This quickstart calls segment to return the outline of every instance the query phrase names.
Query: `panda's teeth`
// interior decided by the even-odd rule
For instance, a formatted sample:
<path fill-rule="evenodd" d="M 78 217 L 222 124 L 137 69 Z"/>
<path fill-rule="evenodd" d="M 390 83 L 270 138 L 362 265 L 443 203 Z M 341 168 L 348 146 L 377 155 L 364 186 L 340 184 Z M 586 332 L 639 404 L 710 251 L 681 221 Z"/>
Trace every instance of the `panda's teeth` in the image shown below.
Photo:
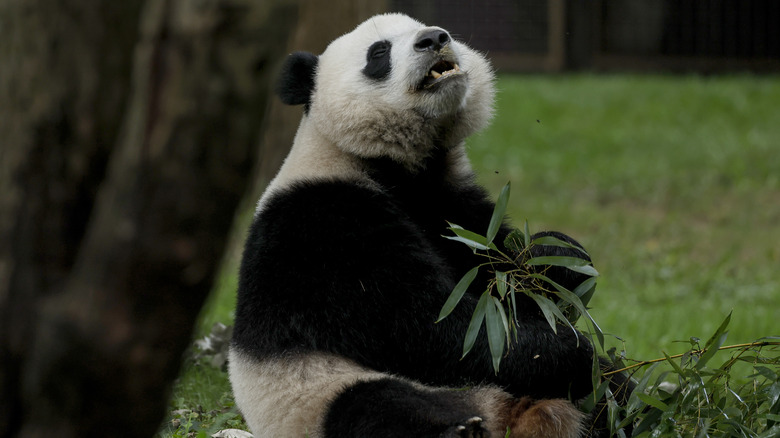
<path fill-rule="evenodd" d="M 442 80 L 449 76 L 461 73 L 461 69 L 456 63 L 445 61 L 440 61 L 433 66 L 427 73 L 420 85 L 421 88 L 430 88 Z"/>

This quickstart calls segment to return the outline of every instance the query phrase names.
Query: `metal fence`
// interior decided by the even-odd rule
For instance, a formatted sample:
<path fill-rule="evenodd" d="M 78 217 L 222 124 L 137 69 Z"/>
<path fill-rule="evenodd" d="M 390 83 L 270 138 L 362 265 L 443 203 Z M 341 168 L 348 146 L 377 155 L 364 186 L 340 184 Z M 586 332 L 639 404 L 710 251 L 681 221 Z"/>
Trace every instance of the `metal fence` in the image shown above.
<path fill-rule="evenodd" d="M 427 23 L 436 24 L 448 29 L 458 38 L 487 53 L 499 69 L 514 71 L 559 71 L 567 69 L 718 72 L 731 71 L 780 72 L 780 0 L 517 0 L 513 1 L 443 0 L 418 1 L 412 0 L 394 0 L 389 3 L 393 9 L 408 13 Z"/>

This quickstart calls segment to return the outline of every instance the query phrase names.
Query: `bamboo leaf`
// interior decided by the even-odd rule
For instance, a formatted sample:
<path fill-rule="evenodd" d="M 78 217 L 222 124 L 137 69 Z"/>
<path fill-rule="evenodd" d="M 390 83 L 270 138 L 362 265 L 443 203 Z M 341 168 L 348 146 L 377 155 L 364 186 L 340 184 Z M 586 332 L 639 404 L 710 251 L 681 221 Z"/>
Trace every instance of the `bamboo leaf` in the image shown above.
<path fill-rule="evenodd" d="M 602 373 L 600 365 L 600 362 L 597 351 L 594 349 L 593 353 L 592 362 L 592 368 L 591 373 L 592 385 L 595 390 L 593 402 L 594 404 L 598 402 L 603 396 L 605 390 L 609 383 L 609 379 L 605 379 L 602 383 Z"/>
<path fill-rule="evenodd" d="M 739 401 L 744 407 L 749 409 L 749 408 L 742 398 L 734 390 L 729 387 L 726 387 L 726 388 L 729 392 L 731 394 L 735 397 L 735 399 Z"/>
<path fill-rule="evenodd" d="M 483 293 L 478 302 L 466 332 L 463 348 L 463 354 L 461 359 L 467 355 L 472 349 L 480 330 L 482 323 L 485 319 L 486 307 L 490 296 L 487 291 Z"/>
<path fill-rule="evenodd" d="M 494 299 L 498 313 L 501 318 L 506 335 L 506 339 L 508 340 L 510 336 L 510 328 L 509 321 L 501 301 L 494 297 L 491 297 Z"/>
<path fill-rule="evenodd" d="M 452 231 L 455 235 L 460 236 L 479 243 L 485 245 L 487 245 L 486 237 L 475 232 L 470 231 L 458 226 L 450 226 L 448 229 Z"/>
<path fill-rule="evenodd" d="M 487 246 L 478 242 L 464 237 L 458 236 L 441 236 L 447 239 L 460 242 L 465 244 L 474 250 L 487 250 L 488 248 Z"/>
<path fill-rule="evenodd" d="M 701 370 L 718 351 L 718 349 L 722 346 L 726 339 L 728 334 L 727 328 L 729 324 L 732 313 L 730 312 L 712 336 L 708 340 L 705 344 L 705 352 L 700 357 L 695 365 L 695 369 Z"/>
<path fill-rule="evenodd" d="M 491 353 L 494 371 L 498 374 L 500 362 L 503 354 L 505 341 L 505 332 L 503 329 L 503 324 L 495 306 L 501 306 L 500 302 L 493 296 L 490 301 L 486 306 L 485 323 L 487 330 L 488 341 Z"/>
<path fill-rule="evenodd" d="M 583 248 L 562 240 L 554 236 L 550 235 L 546 235 L 535 239 L 531 242 L 531 246 L 535 245 L 554 246 L 573 249 L 580 252 L 585 256 L 589 256 L 587 252 Z"/>
<path fill-rule="evenodd" d="M 770 428 L 765 431 L 765 432 L 758 436 L 758 438 L 775 438 L 780 435 L 780 423 L 774 425 Z"/>
<path fill-rule="evenodd" d="M 581 314 L 586 316 L 591 323 L 601 346 L 604 345 L 604 337 L 603 332 L 601 329 L 589 313 L 578 297 L 564 287 L 555 282 L 549 278 L 541 274 L 530 274 L 528 277 L 540 279 L 551 285 L 557 290 L 560 297 L 567 302 L 575 306 L 575 307 Z M 569 324 L 568 320 L 565 321 Z"/>
<path fill-rule="evenodd" d="M 496 202 L 488 228 L 486 238 L 487 236 L 487 244 L 492 243 L 500 228 L 503 223 L 510 192 L 510 183 L 508 182 L 502 189 Z"/>
<path fill-rule="evenodd" d="M 640 392 L 636 394 L 639 399 L 646 404 L 661 410 L 661 411 L 666 412 L 669 408 L 669 406 L 663 402 L 652 397 L 644 393 Z"/>
<path fill-rule="evenodd" d="M 526 220 L 524 224 L 524 236 L 523 234 L 524 242 L 524 247 L 526 247 L 526 248 L 530 246 L 530 236 L 531 238 L 529 227 L 527 220 Z"/>
<path fill-rule="evenodd" d="M 547 283 L 555 288 L 557 292 L 559 297 L 563 300 L 575 306 L 577 310 L 584 314 L 588 313 L 585 307 L 577 296 L 566 288 L 544 275 L 535 273 L 533 274 L 529 274 L 528 277 L 538 279 L 543 281 Z"/>
<path fill-rule="evenodd" d="M 628 412 L 633 412 L 639 410 L 641 407 L 641 402 L 647 403 L 639 397 L 639 393 L 644 394 L 649 381 L 652 376 L 654 371 L 658 364 L 656 363 L 649 368 L 647 372 L 645 372 L 632 393 L 629 397 L 627 409 Z"/>
<path fill-rule="evenodd" d="M 560 311 L 550 300 L 543 296 L 532 293 L 527 294 L 536 302 L 539 307 L 552 330 L 557 334 L 557 326 L 555 318 L 555 313 L 553 309 Z"/>
<path fill-rule="evenodd" d="M 727 338 L 728 332 L 723 332 L 720 336 L 715 342 L 710 344 L 710 345 L 700 357 L 698 361 L 696 362 L 695 367 L 697 370 L 701 370 L 718 351 L 718 350 L 723 344 Z M 708 341 L 709 344 L 712 340 Z"/>
<path fill-rule="evenodd" d="M 583 412 L 589 413 L 593 413 L 593 411 L 596 407 L 597 403 L 603 398 L 606 391 L 609 385 L 609 381 L 605 380 L 599 384 L 598 378 L 593 384 L 595 390 L 583 399 L 582 399 L 580 407 Z"/>
<path fill-rule="evenodd" d="M 496 287 L 499 294 L 502 299 L 506 296 L 507 290 L 507 276 L 506 272 L 498 271 L 498 269 L 495 273 L 496 279 Z"/>
<path fill-rule="evenodd" d="M 526 261 L 526 265 L 542 265 L 561 266 L 580 273 L 591 276 L 598 276 L 599 274 L 587 260 L 576 257 L 562 256 L 541 256 L 532 258 Z"/>
<path fill-rule="evenodd" d="M 780 422 L 780 415 L 774 414 L 767 414 L 766 413 L 765 418 L 774 422 Z"/>
<path fill-rule="evenodd" d="M 757 374 L 752 374 L 755 376 L 760 375 L 773 382 L 778 381 L 778 374 L 775 373 L 770 369 L 764 366 L 753 366 Z"/>
<path fill-rule="evenodd" d="M 477 233 L 464 229 L 457 225 L 450 223 L 450 227 L 448 229 L 452 231 L 456 236 L 442 236 L 451 240 L 459 241 L 466 244 L 474 249 L 485 250 L 489 249 L 498 250 L 495 244 L 487 242 L 487 238 Z"/>
<path fill-rule="evenodd" d="M 730 317 L 731 319 L 732 312 L 730 312 L 712 336 L 708 340 L 705 344 L 705 350 L 714 342 L 719 339 L 726 330 L 730 322 Z"/>
<path fill-rule="evenodd" d="M 518 229 L 513 229 L 507 236 L 504 241 L 504 247 L 513 252 L 518 253 L 522 253 L 525 246 L 525 237 L 523 233 Z"/>
<path fill-rule="evenodd" d="M 663 384 L 666 380 L 667 376 L 673 373 L 670 371 L 664 371 L 659 373 L 654 386 L 654 389 L 662 399 L 670 396 L 678 389 L 676 386 L 668 386 Z M 662 363 L 661 361 L 657 363 Z"/>
<path fill-rule="evenodd" d="M 770 411 L 774 413 L 780 413 L 780 382 L 776 382 L 768 388 L 767 393 L 767 399 L 770 406 Z"/>
<path fill-rule="evenodd" d="M 654 409 L 644 415 L 639 422 L 634 428 L 633 436 L 640 436 L 641 433 L 650 430 L 655 426 L 657 421 L 660 419 L 663 412 L 662 410 Z"/>
<path fill-rule="evenodd" d="M 619 414 L 621 410 L 609 388 L 608 387 L 606 391 L 607 411 L 608 423 L 612 434 L 616 436 L 616 427 L 619 422 Z"/>
<path fill-rule="evenodd" d="M 460 301 L 470 285 L 476 277 L 479 268 L 478 266 L 473 268 L 465 274 L 453 289 L 450 295 L 441 310 L 438 318 L 436 322 L 438 322 L 442 320 L 451 313 Z"/>
<path fill-rule="evenodd" d="M 527 295 L 531 297 L 539 306 L 552 330 L 557 334 L 557 325 L 555 321 L 557 319 L 565 323 L 576 333 L 576 330 L 566 318 L 557 306 L 549 299 L 542 295 L 528 292 Z"/>
<path fill-rule="evenodd" d="M 684 374 L 682 368 L 665 352 L 663 352 L 667 362 L 671 365 L 674 370 L 678 375 L 683 376 Z"/>
<path fill-rule="evenodd" d="M 509 289 L 510 297 L 512 308 L 512 314 L 514 315 L 514 319 L 515 325 L 517 322 L 517 306 L 515 294 L 516 288 L 516 280 L 514 276 L 511 276 L 509 282 Z"/>
<path fill-rule="evenodd" d="M 596 281 L 597 281 L 596 277 L 590 277 L 584 281 L 574 289 L 573 293 L 581 300 L 583 305 L 587 305 L 595 290 Z"/>
<path fill-rule="evenodd" d="M 575 288 L 573 292 L 580 300 L 584 307 L 587 305 L 595 293 L 597 277 L 589 277 Z M 574 324 L 580 318 L 581 314 L 576 308 L 571 310 L 568 320 Z"/>

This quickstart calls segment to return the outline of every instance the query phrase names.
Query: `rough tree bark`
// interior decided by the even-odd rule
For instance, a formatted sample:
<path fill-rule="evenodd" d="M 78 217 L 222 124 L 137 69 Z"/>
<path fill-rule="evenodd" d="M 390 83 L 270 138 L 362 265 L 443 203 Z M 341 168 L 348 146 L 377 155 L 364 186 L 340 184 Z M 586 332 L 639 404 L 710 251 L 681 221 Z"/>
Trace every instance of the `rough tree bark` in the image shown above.
<path fill-rule="evenodd" d="M 266 101 L 271 64 L 282 56 L 296 12 L 292 1 L 218 0 L 1 0 L 0 5 L 0 171 L 0 436 L 151 436 L 158 426 L 197 313 L 207 294 L 230 229 L 234 211 L 249 182 Z"/>

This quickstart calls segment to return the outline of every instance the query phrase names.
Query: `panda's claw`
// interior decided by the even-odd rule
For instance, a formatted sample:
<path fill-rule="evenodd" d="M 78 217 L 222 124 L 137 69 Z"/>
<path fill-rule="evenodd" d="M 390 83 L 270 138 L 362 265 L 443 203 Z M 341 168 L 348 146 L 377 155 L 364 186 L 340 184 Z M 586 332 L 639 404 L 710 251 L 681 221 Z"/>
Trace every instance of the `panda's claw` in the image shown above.
<path fill-rule="evenodd" d="M 485 431 L 482 427 L 482 418 L 475 416 L 462 421 L 457 425 L 447 430 L 442 436 L 445 438 L 483 438 L 487 436 Z"/>

